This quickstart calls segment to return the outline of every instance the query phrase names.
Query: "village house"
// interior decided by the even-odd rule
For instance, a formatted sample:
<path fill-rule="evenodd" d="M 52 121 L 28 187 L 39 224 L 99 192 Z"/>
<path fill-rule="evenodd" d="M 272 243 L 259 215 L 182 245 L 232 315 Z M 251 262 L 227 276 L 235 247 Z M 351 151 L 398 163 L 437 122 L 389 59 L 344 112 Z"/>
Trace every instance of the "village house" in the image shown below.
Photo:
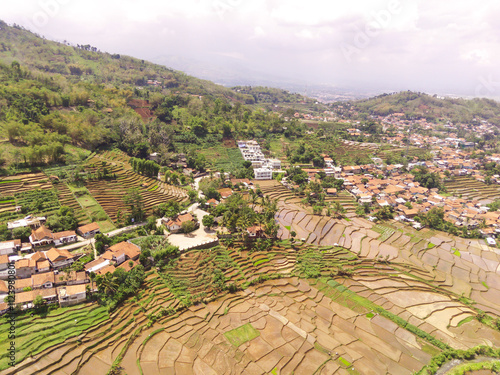
<path fill-rule="evenodd" d="M 82 271 L 78 272 L 73 270 L 69 272 L 62 272 L 57 275 L 56 276 L 56 283 L 59 284 L 75 285 L 80 284 L 85 284 L 90 282 L 90 280 L 85 271 Z"/>
<path fill-rule="evenodd" d="M 83 302 L 85 302 L 86 298 L 86 284 L 79 284 L 77 285 L 70 285 L 64 286 L 57 288 L 57 292 L 59 297 L 59 303 L 61 307 L 69 306 L 77 304 Z"/>
<path fill-rule="evenodd" d="M 255 168 L 254 171 L 254 176 L 256 180 L 271 180 L 272 178 L 272 171 L 271 169 L 263 168 Z"/>
<path fill-rule="evenodd" d="M 8 287 L 6 282 L 2 281 L 0 281 L 0 303 L 3 303 L 8 294 Z M 0 315 L 2 314 L 1 310 L 2 310 L 0 307 Z"/>
<path fill-rule="evenodd" d="M 33 246 L 43 246 L 53 244 L 56 246 L 73 242 L 76 242 L 77 239 L 75 231 L 65 231 L 57 233 L 54 233 L 43 225 L 38 228 L 33 230 L 29 238 L 30 242 Z"/>
<path fill-rule="evenodd" d="M 254 226 L 248 227 L 246 230 L 247 233 L 249 238 L 258 238 L 265 237 L 265 234 L 263 229 L 262 226 L 256 225 Z"/>
<path fill-rule="evenodd" d="M 213 198 L 212 198 L 208 200 L 207 199 L 206 205 L 213 207 L 216 207 L 219 203 L 220 202 Z"/>
<path fill-rule="evenodd" d="M 51 265 L 44 252 L 40 251 L 38 251 L 31 256 L 31 261 L 35 262 L 35 266 L 36 272 L 41 273 L 50 271 Z"/>
<path fill-rule="evenodd" d="M 98 224 L 94 222 L 77 228 L 77 233 L 84 238 L 87 239 L 91 238 L 95 236 L 95 234 L 100 233 L 100 229 Z"/>
<path fill-rule="evenodd" d="M 330 196 L 336 196 L 337 194 L 337 189 L 335 188 L 327 188 L 326 190 L 326 194 Z"/>
<path fill-rule="evenodd" d="M 76 256 L 72 255 L 68 250 L 62 249 L 51 248 L 45 255 L 50 262 L 53 269 L 60 269 L 68 266 L 72 264 L 76 260 Z"/>
<path fill-rule="evenodd" d="M 141 252 L 140 248 L 136 245 L 132 243 L 127 241 L 123 241 L 110 247 L 109 250 L 118 255 L 124 254 L 125 256 L 125 260 L 138 260 Z"/>
<path fill-rule="evenodd" d="M 33 302 L 39 294 L 45 302 L 49 304 L 51 303 L 55 303 L 58 301 L 57 297 L 57 293 L 55 288 L 45 288 L 43 289 L 39 289 L 18 293 L 16 293 L 15 298 L 15 304 L 24 310 L 25 309 L 34 308 Z"/>
<path fill-rule="evenodd" d="M 191 221 L 197 226 L 199 225 L 197 221 L 191 214 L 192 213 L 187 213 L 183 214 L 180 214 L 173 218 L 169 219 L 163 219 L 163 222 L 169 232 L 174 233 L 178 233 L 182 231 L 182 224 L 185 222 Z"/>
<path fill-rule="evenodd" d="M 32 288 L 34 289 L 47 288 L 51 288 L 54 286 L 55 282 L 56 281 L 54 272 L 47 272 L 45 273 L 40 273 L 36 274 L 31 277 L 32 283 Z"/>
<path fill-rule="evenodd" d="M 22 258 L 24 259 L 20 259 L 15 262 L 16 276 L 18 278 L 30 278 L 36 271 L 36 262 L 29 258 Z"/>
<path fill-rule="evenodd" d="M 19 239 L 14 239 L 16 240 L 12 240 L 0 242 L 0 255 L 8 255 L 15 254 L 16 252 L 21 250 L 21 240 Z"/>
<path fill-rule="evenodd" d="M 31 289 L 33 284 L 32 279 L 30 276 L 29 278 L 17 279 L 15 281 L 14 286 L 15 290 L 14 288 L 15 293 L 19 293 Z"/>
<path fill-rule="evenodd" d="M 223 189 L 219 189 L 218 191 L 221 196 L 221 199 L 226 199 L 230 197 L 233 193 L 233 190 L 229 188 L 221 188 Z"/>
<path fill-rule="evenodd" d="M 110 265 L 111 261 L 110 259 L 105 259 L 101 257 L 100 257 L 86 264 L 85 265 L 85 269 L 87 273 L 97 273 L 99 270 L 104 268 Z"/>
<path fill-rule="evenodd" d="M 16 229 L 14 228 L 29 227 L 35 229 L 39 227 L 44 223 L 45 223 L 46 219 L 45 217 L 35 217 L 27 216 L 26 218 L 7 223 L 7 226 L 9 230 Z"/>
<path fill-rule="evenodd" d="M 8 269 L 9 259 L 8 255 L 0 255 L 0 271 L 3 271 Z"/>
<path fill-rule="evenodd" d="M 56 246 L 72 243 L 77 241 L 77 236 L 75 232 L 76 231 L 65 231 L 61 232 L 53 233 L 53 238 L 55 247 Z"/>

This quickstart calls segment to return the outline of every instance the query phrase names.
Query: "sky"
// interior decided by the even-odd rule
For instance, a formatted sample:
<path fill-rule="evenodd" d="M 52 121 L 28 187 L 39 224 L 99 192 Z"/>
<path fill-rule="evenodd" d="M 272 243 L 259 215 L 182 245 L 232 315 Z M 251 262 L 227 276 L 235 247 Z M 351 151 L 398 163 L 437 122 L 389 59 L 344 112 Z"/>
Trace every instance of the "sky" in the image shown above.
<path fill-rule="evenodd" d="M 90 44 L 104 51 L 129 55 L 156 62 L 167 56 L 191 60 L 242 74 L 251 71 L 291 82 L 329 85 L 357 90 L 386 92 L 410 90 L 441 94 L 500 97 L 500 22 L 500 3 L 496 0 L 462 1 L 437 0 L 307 0 L 118 0 L 24 0 L 0 3 L 0 20 L 21 25 L 50 39 L 78 44 Z"/>

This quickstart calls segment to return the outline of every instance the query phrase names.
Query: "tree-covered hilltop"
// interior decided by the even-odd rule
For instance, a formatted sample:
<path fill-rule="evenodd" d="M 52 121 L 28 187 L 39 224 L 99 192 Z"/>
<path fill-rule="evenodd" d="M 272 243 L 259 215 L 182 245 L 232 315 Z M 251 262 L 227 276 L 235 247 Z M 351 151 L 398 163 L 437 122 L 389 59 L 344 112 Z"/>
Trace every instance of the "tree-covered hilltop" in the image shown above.
<path fill-rule="evenodd" d="M 279 115 L 256 107 L 247 107 L 244 102 L 253 102 L 253 98 L 207 81 L 200 80 L 161 66 L 130 57 L 103 53 L 88 45 L 71 46 L 46 40 L 22 28 L 0 23 L 0 137 L 6 140 L 0 143 L 0 160 L 3 164 L 32 166 L 68 161 L 68 151 L 82 148 L 94 151 L 103 147 L 117 147 L 136 157 L 144 157 L 151 152 L 159 152 L 164 157 L 170 157 L 172 153 L 189 152 L 194 146 L 198 149 L 221 145 L 224 139 L 249 138 L 261 138 L 286 131 L 288 135 L 302 134 L 304 126 L 297 121 L 284 122 Z"/>
<path fill-rule="evenodd" d="M 427 94 L 407 91 L 391 94 L 384 94 L 368 99 L 350 103 L 357 112 L 383 116 L 389 115 L 395 113 L 404 113 L 409 118 L 425 118 L 430 121 L 436 121 L 442 118 L 449 119 L 454 122 L 461 123 L 471 122 L 475 119 L 485 119 L 500 126 L 500 103 L 490 99 L 480 98 L 473 99 L 453 98 L 443 98 Z M 340 104 L 345 106 L 345 102 Z"/>
<path fill-rule="evenodd" d="M 86 44 L 69 45 L 48 40 L 17 25 L 11 26 L 0 20 L 0 60 L 8 65 L 15 61 L 19 62 L 22 66 L 34 72 L 43 77 L 49 77 L 67 85 L 78 82 L 111 85 L 117 88 L 123 88 L 148 86 L 148 81 L 158 81 L 162 86 L 175 92 L 196 95 L 211 95 L 234 100 L 244 101 L 250 98 L 212 82 L 189 76 L 181 72 L 166 67 L 128 56 L 98 51 L 96 47 Z M 62 76 L 55 79 L 54 74 Z"/>
<path fill-rule="evenodd" d="M 265 87 L 259 86 L 251 87 L 253 86 L 237 86 L 232 88 L 232 90 L 253 97 L 255 103 L 270 103 L 274 104 L 283 103 L 308 103 L 306 102 L 313 103 L 315 100 L 296 93 L 292 93 L 288 91 L 282 89 Z"/>

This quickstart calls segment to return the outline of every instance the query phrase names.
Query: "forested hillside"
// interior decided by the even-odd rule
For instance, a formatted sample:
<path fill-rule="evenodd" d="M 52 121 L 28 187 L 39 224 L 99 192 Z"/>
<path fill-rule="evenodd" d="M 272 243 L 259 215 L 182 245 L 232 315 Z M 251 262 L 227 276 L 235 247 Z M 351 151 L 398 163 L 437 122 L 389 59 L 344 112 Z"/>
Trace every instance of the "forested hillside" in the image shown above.
<path fill-rule="evenodd" d="M 490 99 L 474 99 L 470 100 L 459 98 L 441 98 L 422 93 L 406 91 L 393 94 L 385 94 L 372 98 L 352 103 L 359 112 L 384 116 L 394 113 L 405 113 L 409 117 L 424 117 L 431 121 L 443 118 L 451 119 L 452 121 L 462 123 L 470 122 L 474 119 L 485 119 L 500 126 L 500 103 Z"/>
<path fill-rule="evenodd" d="M 278 115 L 245 106 L 247 102 L 254 103 L 253 96 L 235 92 L 211 82 L 197 79 L 167 68 L 130 57 L 104 53 L 89 45 L 72 46 L 47 40 L 17 26 L 12 27 L 0 22 L 0 136 L 5 139 L 0 144 L 1 161 L 5 165 L 23 165 L 36 166 L 56 162 L 63 162 L 74 157 L 78 158 L 79 149 L 93 150 L 104 147 L 118 147 L 132 156 L 144 157 L 149 152 L 160 151 L 166 158 L 169 153 L 186 151 L 184 146 L 202 148 L 220 144 L 222 140 L 238 137 L 262 137 L 267 134 L 283 132 L 283 122 Z M 299 125 L 288 123 L 288 133 L 292 134 Z"/>

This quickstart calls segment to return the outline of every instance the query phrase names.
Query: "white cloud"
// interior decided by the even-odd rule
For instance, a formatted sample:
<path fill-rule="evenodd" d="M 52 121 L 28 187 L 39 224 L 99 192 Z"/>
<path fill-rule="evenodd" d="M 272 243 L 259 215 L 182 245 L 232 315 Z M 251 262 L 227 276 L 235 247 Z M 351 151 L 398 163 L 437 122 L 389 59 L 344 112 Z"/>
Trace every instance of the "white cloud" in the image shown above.
<path fill-rule="evenodd" d="M 497 21 L 500 15 L 500 4 L 495 0 L 442 2 L 431 0 L 356 0 L 349 1 L 303 0 L 187 0 L 180 1 L 139 0 L 27 0 L 16 2 L 2 2 L 0 9 L 1 18 L 8 22 L 21 24 L 50 38 L 78 43 L 89 43 L 103 50 L 134 55 L 141 58 L 150 59 L 163 54 L 205 58 L 217 55 L 247 63 L 249 68 L 261 69 L 272 74 L 287 74 L 293 79 L 299 75 L 307 74 L 308 79 L 325 83 L 343 82 L 361 86 L 365 83 L 373 86 L 410 88 L 427 85 L 430 92 L 435 87 L 456 87 L 462 83 L 462 91 L 467 91 L 480 74 L 493 72 L 500 57 L 500 26 Z M 345 59 L 341 45 L 354 45 L 357 49 L 351 60 Z M 356 45 L 356 40 L 367 40 L 361 47 Z"/>

